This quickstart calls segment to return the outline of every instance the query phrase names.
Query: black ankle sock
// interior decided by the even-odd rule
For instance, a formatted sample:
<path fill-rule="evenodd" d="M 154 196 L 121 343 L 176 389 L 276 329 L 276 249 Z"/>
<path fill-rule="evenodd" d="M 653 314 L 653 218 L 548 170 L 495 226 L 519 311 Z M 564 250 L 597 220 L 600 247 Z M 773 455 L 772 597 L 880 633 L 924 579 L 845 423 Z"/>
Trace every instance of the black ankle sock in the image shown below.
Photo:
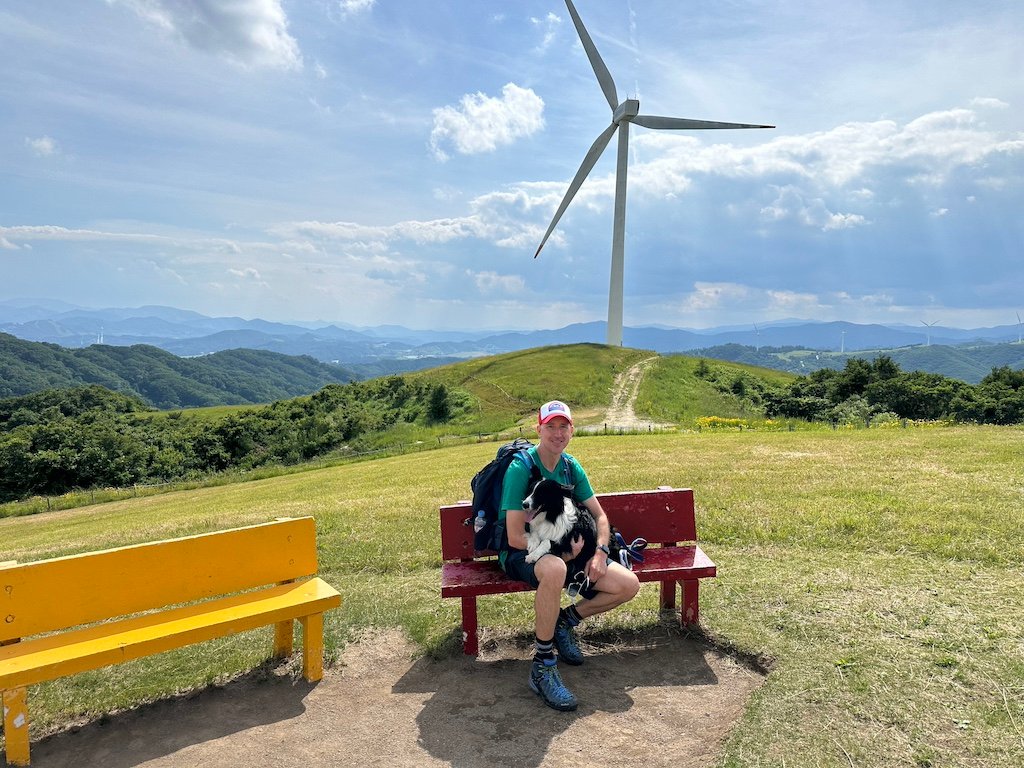
<path fill-rule="evenodd" d="M 554 643 L 553 638 L 543 642 L 539 637 L 535 636 L 535 652 L 534 661 L 539 662 L 550 661 L 554 661 L 555 657 L 554 652 Z"/>
<path fill-rule="evenodd" d="M 569 626 L 575 628 L 584 619 L 577 611 L 575 604 L 572 604 L 561 610 L 561 616 L 565 619 Z"/>

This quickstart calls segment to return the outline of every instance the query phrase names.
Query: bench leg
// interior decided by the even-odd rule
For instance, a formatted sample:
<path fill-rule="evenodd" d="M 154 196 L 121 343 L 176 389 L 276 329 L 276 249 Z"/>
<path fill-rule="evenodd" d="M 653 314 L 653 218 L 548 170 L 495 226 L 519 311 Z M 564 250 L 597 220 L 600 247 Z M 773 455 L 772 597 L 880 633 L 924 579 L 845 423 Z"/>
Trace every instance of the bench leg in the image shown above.
<path fill-rule="evenodd" d="M 281 659 L 286 658 L 292 654 L 293 650 L 293 622 L 291 620 L 274 624 L 274 657 Z"/>
<path fill-rule="evenodd" d="M 677 582 L 673 580 L 665 580 L 660 583 L 660 604 L 662 610 L 674 610 L 676 605 L 676 596 Z"/>
<path fill-rule="evenodd" d="M 698 604 L 699 580 L 695 579 L 682 581 L 683 591 L 683 604 L 680 618 L 682 626 L 695 625 L 699 623 L 699 609 Z"/>
<path fill-rule="evenodd" d="M 9 765 L 29 766 L 30 758 L 27 695 L 27 688 L 24 687 L 2 691 L 3 722 L 6 745 L 6 760 Z"/>
<path fill-rule="evenodd" d="M 323 677 L 323 613 L 304 617 L 300 619 L 303 629 L 303 677 L 310 682 L 317 682 Z"/>
<path fill-rule="evenodd" d="M 461 597 L 462 605 L 462 621 L 464 654 L 475 656 L 478 654 L 478 641 L 477 632 L 478 628 L 477 605 L 475 597 Z"/>

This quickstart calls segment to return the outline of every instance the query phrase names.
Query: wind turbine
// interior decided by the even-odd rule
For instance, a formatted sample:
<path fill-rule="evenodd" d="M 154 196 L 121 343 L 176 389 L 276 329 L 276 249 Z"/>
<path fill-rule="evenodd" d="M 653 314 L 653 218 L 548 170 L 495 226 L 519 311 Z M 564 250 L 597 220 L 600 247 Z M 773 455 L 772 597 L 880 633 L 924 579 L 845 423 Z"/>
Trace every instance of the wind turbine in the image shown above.
<path fill-rule="evenodd" d="M 625 206 L 627 181 L 628 135 L 630 123 L 655 130 L 685 130 L 775 128 L 769 125 L 717 122 L 682 118 L 645 115 L 639 114 L 639 99 L 627 99 L 620 103 L 613 79 L 582 22 L 571 0 L 564 0 L 600 86 L 612 111 L 612 122 L 596 139 L 583 160 L 536 251 L 534 258 L 538 256 L 563 214 L 601 155 L 615 132 L 619 130 L 614 205 L 614 215 L 607 329 L 607 345 L 622 346 Z"/>
<path fill-rule="evenodd" d="M 1022 324 L 1020 313 L 1016 313 L 1018 321 L 1018 344 L 1021 344 L 1022 342 L 1021 328 Z"/>
<path fill-rule="evenodd" d="M 925 325 L 929 329 L 926 333 L 926 346 L 930 346 L 930 331 L 933 326 L 937 324 L 938 321 L 933 321 L 930 323 L 924 322 L 926 321 L 921 321 L 923 325 Z"/>

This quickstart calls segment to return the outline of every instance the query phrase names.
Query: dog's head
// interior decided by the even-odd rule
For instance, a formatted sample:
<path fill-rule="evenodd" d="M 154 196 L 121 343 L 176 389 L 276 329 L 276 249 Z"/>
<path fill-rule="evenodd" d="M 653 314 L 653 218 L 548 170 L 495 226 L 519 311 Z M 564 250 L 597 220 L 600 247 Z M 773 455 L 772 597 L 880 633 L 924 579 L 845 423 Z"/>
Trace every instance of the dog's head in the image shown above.
<path fill-rule="evenodd" d="M 567 509 L 571 509 L 571 493 L 556 481 L 548 479 L 542 479 L 534 483 L 523 503 L 523 509 L 536 515 L 544 513 L 550 521 L 560 515 Z"/>

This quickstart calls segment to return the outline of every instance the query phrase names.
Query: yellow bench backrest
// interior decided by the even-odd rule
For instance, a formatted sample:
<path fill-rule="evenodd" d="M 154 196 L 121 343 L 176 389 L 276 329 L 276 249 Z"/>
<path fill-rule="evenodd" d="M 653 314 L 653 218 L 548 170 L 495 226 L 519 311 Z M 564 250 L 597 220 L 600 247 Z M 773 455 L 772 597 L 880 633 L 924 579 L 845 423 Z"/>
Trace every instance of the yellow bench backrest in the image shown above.
<path fill-rule="evenodd" d="M 29 563 L 0 567 L 0 642 L 81 625 L 179 603 L 190 602 L 317 574 L 315 527 L 312 516 L 278 521 L 247 527 Z"/>

